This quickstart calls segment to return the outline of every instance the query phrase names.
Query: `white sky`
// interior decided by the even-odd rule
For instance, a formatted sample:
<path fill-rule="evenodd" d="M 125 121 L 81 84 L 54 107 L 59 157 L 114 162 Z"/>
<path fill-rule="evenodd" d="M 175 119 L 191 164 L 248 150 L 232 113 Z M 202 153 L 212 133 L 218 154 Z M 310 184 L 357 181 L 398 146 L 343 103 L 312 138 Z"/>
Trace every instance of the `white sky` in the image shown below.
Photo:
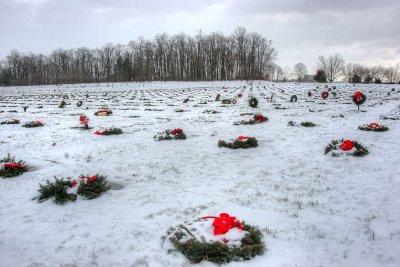
<path fill-rule="evenodd" d="M 55 48 L 100 47 L 108 42 L 125 44 L 139 36 L 150 38 L 161 32 L 172 34 L 183 32 L 192 36 L 200 29 L 207 33 L 218 31 L 228 34 L 232 33 L 237 26 L 245 27 L 248 31 L 256 31 L 272 41 L 279 53 L 277 63 L 283 67 L 287 65 L 291 68 L 298 62 L 305 62 L 309 72 L 315 71 L 317 56 L 340 52 L 347 62 L 369 65 L 381 64 L 385 65 L 400 62 L 400 0 L 272 0 L 97 0 L 0 0 L 0 60 L 4 58 L 13 48 L 23 52 L 48 53 Z"/>

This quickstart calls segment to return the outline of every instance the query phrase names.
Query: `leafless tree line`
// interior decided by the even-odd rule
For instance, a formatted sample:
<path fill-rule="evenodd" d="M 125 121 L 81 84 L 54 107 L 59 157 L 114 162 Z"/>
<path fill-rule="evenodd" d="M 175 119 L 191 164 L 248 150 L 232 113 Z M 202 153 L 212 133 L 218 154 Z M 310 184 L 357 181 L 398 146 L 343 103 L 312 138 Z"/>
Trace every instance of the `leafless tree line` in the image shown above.
<path fill-rule="evenodd" d="M 332 82 L 342 80 L 346 82 L 355 83 L 400 83 L 400 64 L 398 63 L 392 66 L 377 66 L 369 67 L 359 64 L 354 64 L 350 63 L 346 64 L 344 59 L 339 53 L 327 56 L 320 56 L 316 62 L 317 70 L 319 74 L 323 73 L 322 78 L 320 75 L 315 81 L 326 82 Z M 292 71 L 289 66 L 283 68 L 275 63 L 270 64 L 268 76 L 274 81 L 286 81 L 290 80 L 303 81 L 307 73 L 306 66 L 300 62 L 295 64 Z M 313 75 L 309 76 L 317 77 Z M 309 79 L 308 81 L 313 81 Z"/>
<path fill-rule="evenodd" d="M 104 82 L 168 80 L 219 80 L 242 79 L 258 79 L 264 76 L 266 71 L 276 59 L 277 53 L 270 40 L 255 32 L 247 32 L 245 28 L 239 27 L 231 35 L 226 36 L 218 32 L 205 34 L 200 31 L 194 36 L 189 36 L 183 33 L 171 36 L 165 34 L 158 34 L 152 41 L 141 38 L 124 45 L 110 43 L 98 49 L 80 48 L 67 50 L 59 49 L 52 51 L 49 55 L 37 54 L 23 54 L 13 50 L 0 65 L 0 85 L 30 85 L 71 83 Z"/>

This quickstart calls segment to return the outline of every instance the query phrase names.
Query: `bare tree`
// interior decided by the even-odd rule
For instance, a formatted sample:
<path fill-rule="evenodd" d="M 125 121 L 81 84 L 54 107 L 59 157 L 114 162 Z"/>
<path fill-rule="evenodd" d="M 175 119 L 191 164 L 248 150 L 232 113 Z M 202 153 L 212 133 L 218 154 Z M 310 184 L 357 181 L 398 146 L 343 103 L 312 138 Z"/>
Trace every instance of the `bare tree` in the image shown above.
<path fill-rule="evenodd" d="M 342 75 L 345 70 L 345 62 L 343 58 L 340 54 L 336 53 L 333 55 L 331 55 L 327 58 L 323 57 L 325 56 L 320 56 L 318 59 L 317 66 L 318 64 L 318 69 L 321 69 L 325 71 L 328 77 L 328 81 L 333 82 L 334 81 Z"/>
<path fill-rule="evenodd" d="M 289 79 L 291 70 L 290 71 L 290 67 L 286 65 L 282 70 L 282 78 L 285 83 L 288 79 Z"/>
<path fill-rule="evenodd" d="M 304 79 L 305 75 L 307 74 L 307 70 L 305 64 L 300 62 L 301 63 L 298 63 L 294 66 L 293 71 L 294 75 L 299 82 L 303 79 Z"/>
<path fill-rule="evenodd" d="M 400 82 L 400 65 L 398 62 L 396 65 L 386 68 L 384 72 L 384 76 L 386 80 L 387 83 L 396 83 Z"/>

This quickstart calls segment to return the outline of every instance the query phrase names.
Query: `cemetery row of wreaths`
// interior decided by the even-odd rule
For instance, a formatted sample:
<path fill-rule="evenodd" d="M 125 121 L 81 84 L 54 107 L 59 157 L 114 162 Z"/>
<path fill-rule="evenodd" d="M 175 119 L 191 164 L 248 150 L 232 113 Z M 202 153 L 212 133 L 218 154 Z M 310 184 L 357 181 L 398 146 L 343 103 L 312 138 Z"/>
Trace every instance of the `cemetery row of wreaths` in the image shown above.
<path fill-rule="evenodd" d="M 162 244 L 167 247 L 170 253 L 182 253 L 192 263 L 198 263 L 204 260 L 219 264 L 228 263 L 232 261 L 244 261 L 263 254 L 267 248 L 262 238 L 262 233 L 257 226 L 250 225 L 225 212 L 217 216 L 204 216 L 191 221 L 172 226 L 162 238 Z M 82 175 L 76 179 L 68 178 L 55 179 L 51 183 L 48 179 L 45 184 L 39 184 L 39 195 L 34 199 L 41 202 L 51 199 L 57 204 L 63 204 L 76 201 L 78 197 L 84 200 L 96 199 L 111 188 L 104 175 L 97 174 L 92 176 L 88 175 Z M 345 155 L 349 155 L 357 157 L 368 155 L 368 149 L 357 141 L 343 140 L 333 140 L 325 149 L 325 154 L 330 154 L 334 157 Z M 0 170 L 0 176 L 7 178 L 16 177 L 29 170 L 28 165 L 9 155 L 1 160 L 2 166 Z M 246 149 L 258 146 L 257 139 L 249 136 L 240 136 L 231 142 L 220 140 L 217 146 L 235 149 Z M 158 133 L 154 138 L 158 141 L 167 140 L 185 140 L 186 136 L 182 129 L 177 128 Z M 244 115 L 254 115 L 252 119 L 239 121 L 234 125 L 252 125 L 267 122 L 268 118 L 261 115 L 249 113 Z M 360 130 L 380 132 L 389 130 L 388 128 L 375 123 L 359 127 Z M 357 106 L 367 98 L 358 92 L 352 97 Z M 84 115 L 80 115 L 80 122 L 85 129 L 89 129 L 89 118 Z M 95 115 L 107 116 L 113 113 L 109 110 L 101 110 Z M 249 102 L 250 106 L 258 106 L 257 98 L 250 98 Z M 309 127 L 317 126 L 311 122 L 304 122 L 300 126 Z M 289 126 L 297 126 L 295 122 L 290 121 Z"/>

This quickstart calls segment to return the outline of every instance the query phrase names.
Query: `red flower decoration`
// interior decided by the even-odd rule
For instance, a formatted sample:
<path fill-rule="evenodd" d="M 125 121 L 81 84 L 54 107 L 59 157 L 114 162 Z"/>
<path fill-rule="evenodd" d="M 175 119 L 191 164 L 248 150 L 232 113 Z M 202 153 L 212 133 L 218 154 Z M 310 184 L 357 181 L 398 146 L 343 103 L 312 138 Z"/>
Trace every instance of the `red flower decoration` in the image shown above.
<path fill-rule="evenodd" d="M 207 216 L 199 218 L 201 219 L 208 219 L 213 218 L 215 219 L 212 225 L 214 226 L 214 235 L 221 235 L 226 233 L 231 229 L 235 228 L 236 227 L 240 230 L 244 229 L 240 221 L 235 217 L 231 216 L 227 213 L 221 213 L 219 217 L 213 216 Z"/>
<path fill-rule="evenodd" d="M 71 186 L 74 187 L 78 185 L 78 182 L 74 180 L 74 181 L 71 182 Z"/>
<path fill-rule="evenodd" d="M 354 147 L 353 142 L 354 141 L 348 140 L 344 140 L 342 144 L 340 145 L 340 149 L 344 151 L 348 151 L 350 150 Z"/>
<path fill-rule="evenodd" d="M 6 163 L 2 166 L 15 169 L 25 169 L 25 166 L 19 165 L 21 164 L 13 163 Z"/>
<path fill-rule="evenodd" d="M 363 101 L 363 97 L 361 92 L 359 91 L 358 91 L 354 94 L 353 98 L 356 100 L 354 101 L 358 103 Z"/>
<path fill-rule="evenodd" d="M 308 93 L 308 97 L 311 97 L 312 96 L 312 92 L 310 90 Z"/>
<path fill-rule="evenodd" d="M 248 139 L 249 138 L 251 137 L 245 136 L 239 136 L 237 139 L 237 140 L 242 141 L 244 141 Z"/>
<path fill-rule="evenodd" d="M 87 126 L 89 122 L 89 118 L 85 115 L 80 115 L 80 123 L 85 126 Z"/>
<path fill-rule="evenodd" d="M 381 126 L 377 123 L 372 123 L 368 126 L 371 128 L 376 129 L 374 128 L 378 128 Z"/>
<path fill-rule="evenodd" d="M 173 130 L 172 129 L 171 134 L 176 135 L 176 134 L 183 133 L 183 130 L 179 128 L 177 128 Z"/>

